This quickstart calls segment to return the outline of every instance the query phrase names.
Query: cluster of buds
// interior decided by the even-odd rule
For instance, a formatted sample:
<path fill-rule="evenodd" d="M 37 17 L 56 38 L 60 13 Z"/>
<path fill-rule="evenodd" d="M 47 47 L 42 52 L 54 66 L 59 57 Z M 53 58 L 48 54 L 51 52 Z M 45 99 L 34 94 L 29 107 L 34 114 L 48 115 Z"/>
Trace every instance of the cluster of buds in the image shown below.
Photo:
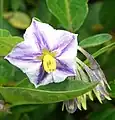
<path fill-rule="evenodd" d="M 87 95 L 92 101 L 94 100 L 93 96 L 93 92 L 95 94 L 100 103 L 102 103 L 102 101 L 106 98 L 107 100 L 111 100 L 107 91 L 107 88 L 111 90 L 110 87 L 107 82 L 104 74 L 100 67 L 100 66 L 97 62 L 93 57 L 93 56 L 86 51 L 82 48 L 79 45 L 78 50 L 84 54 L 82 55 L 85 55 L 88 61 L 88 65 L 83 62 L 78 58 L 76 58 L 77 65 L 76 69 L 77 75 L 75 78 L 75 80 L 81 80 L 85 82 L 93 82 L 97 81 L 98 83 L 98 85 L 91 91 L 89 91 L 89 92 L 82 95 L 72 100 L 67 101 L 63 102 L 63 105 L 62 109 L 63 111 L 65 105 L 67 111 L 70 113 L 74 113 L 77 109 L 82 110 L 82 107 L 85 111 L 87 109 L 87 105 L 86 103 Z"/>

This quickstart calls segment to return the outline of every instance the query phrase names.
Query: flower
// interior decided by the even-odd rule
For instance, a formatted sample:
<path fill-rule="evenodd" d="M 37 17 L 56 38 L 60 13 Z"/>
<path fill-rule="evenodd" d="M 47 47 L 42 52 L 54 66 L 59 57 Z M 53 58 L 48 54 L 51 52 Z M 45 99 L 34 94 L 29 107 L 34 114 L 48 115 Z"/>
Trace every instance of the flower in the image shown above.
<path fill-rule="evenodd" d="M 110 90 L 110 88 L 107 82 L 104 74 L 96 60 L 91 55 L 78 45 L 77 40 L 77 34 L 74 34 L 70 32 L 63 30 L 57 30 L 47 24 L 39 22 L 34 19 L 33 19 L 31 24 L 27 29 L 24 35 L 24 41 L 16 45 L 16 47 L 4 58 L 6 59 L 11 63 L 19 68 L 25 73 L 26 73 L 31 83 L 32 83 L 37 87 L 41 85 L 45 85 L 54 82 L 56 83 L 64 81 L 67 77 L 73 79 L 78 80 L 82 80 L 86 82 L 92 82 L 96 81 L 99 83 L 93 90 L 89 92 L 70 100 L 66 101 L 63 102 L 63 108 L 66 107 L 66 109 L 69 113 L 73 113 L 78 109 L 82 110 L 83 107 L 86 111 L 87 107 L 86 100 L 88 95 L 93 102 L 93 98 L 92 91 L 93 91 L 96 96 L 100 102 L 102 104 L 102 100 L 106 98 L 106 99 L 111 100 L 107 91 L 107 86 Z M 87 59 L 89 63 L 90 64 L 86 64 L 80 60 L 77 56 L 77 50 L 78 50 L 84 54 Z"/>
<path fill-rule="evenodd" d="M 4 58 L 6 59 L 12 64 L 16 66 L 21 69 L 24 73 L 26 73 L 31 83 L 32 83 L 37 87 L 41 85 L 45 85 L 50 83 L 55 82 L 55 83 L 64 81 L 68 76 L 75 76 L 76 74 L 76 64 L 77 46 L 77 34 L 74 34 L 70 32 L 62 30 L 57 30 L 50 26 L 50 25 L 36 21 L 35 19 L 32 19 L 32 23 L 31 24 L 27 29 L 24 35 L 24 41 L 16 45 L 16 47 Z"/>

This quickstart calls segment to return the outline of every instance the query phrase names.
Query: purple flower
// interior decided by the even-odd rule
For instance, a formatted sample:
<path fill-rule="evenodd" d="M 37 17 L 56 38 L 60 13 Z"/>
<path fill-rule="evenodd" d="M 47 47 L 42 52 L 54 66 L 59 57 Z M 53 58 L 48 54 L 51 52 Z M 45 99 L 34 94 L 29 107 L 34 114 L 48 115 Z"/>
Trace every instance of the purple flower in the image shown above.
<path fill-rule="evenodd" d="M 11 63 L 19 68 L 25 73 L 26 73 L 31 82 L 37 87 L 41 85 L 49 84 L 50 83 L 55 82 L 55 83 L 64 81 L 68 76 L 75 76 L 76 74 L 76 64 L 77 46 L 78 48 L 77 39 L 77 34 L 75 34 L 62 30 L 57 30 L 50 26 L 50 25 L 36 21 L 37 20 L 33 19 L 31 24 L 27 29 L 24 35 L 24 41 L 18 44 L 17 45 L 5 58 L 6 59 Z"/>

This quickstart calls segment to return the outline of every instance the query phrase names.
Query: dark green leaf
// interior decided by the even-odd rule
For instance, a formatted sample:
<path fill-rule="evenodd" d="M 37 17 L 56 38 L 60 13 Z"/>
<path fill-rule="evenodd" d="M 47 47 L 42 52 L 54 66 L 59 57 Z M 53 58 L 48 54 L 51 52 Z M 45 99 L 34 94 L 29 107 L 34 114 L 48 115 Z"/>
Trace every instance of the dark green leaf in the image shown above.
<path fill-rule="evenodd" d="M 14 113 L 23 113 L 32 111 L 42 106 L 43 105 L 39 106 L 41 105 L 32 105 L 28 104 L 26 105 L 22 105 L 11 107 L 10 110 Z"/>
<path fill-rule="evenodd" d="M 83 47 L 83 48 L 92 47 L 102 44 L 108 41 L 112 38 L 112 36 L 108 34 L 97 34 L 99 35 L 92 36 L 85 39 L 81 41 L 79 45 Z"/>
<path fill-rule="evenodd" d="M 113 13 L 115 9 L 115 0 L 104 0 L 103 5 L 100 11 L 100 20 L 106 30 L 110 30 L 115 28 L 115 14 Z"/>
<path fill-rule="evenodd" d="M 103 105 L 93 112 L 91 113 L 88 119 L 89 120 L 114 120 L 115 118 L 115 111 L 114 106 L 113 106 L 110 104 L 105 104 L 107 105 Z"/>

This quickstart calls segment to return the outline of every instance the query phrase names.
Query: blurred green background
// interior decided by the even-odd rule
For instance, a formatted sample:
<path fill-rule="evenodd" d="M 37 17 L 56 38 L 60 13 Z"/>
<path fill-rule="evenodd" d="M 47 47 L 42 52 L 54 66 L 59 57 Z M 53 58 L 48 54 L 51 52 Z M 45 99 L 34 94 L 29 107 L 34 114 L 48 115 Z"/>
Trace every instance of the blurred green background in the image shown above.
<path fill-rule="evenodd" d="M 96 58 L 104 72 L 106 76 L 107 80 L 110 85 L 112 89 L 112 93 L 114 94 L 111 101 L 104 101 L 104 104 L 100 104 L 96 98 L 93 102 L 88 100 L 87 99 L 88 106 L 87 104 L 88 108 L 86 112 L 85 110 L 81 111 L 77 110 L 74 114 L 69 114 L 65 109 L 62 113 L 61 107 L 62 109 L 62 103 L 45 105 L 40 105 L 32 106 L 30 105 L 26 106 L 22 106 L 22 109 L 18 108 L 13 108 L 13 114 L 8 114 L 4 112 L 0 112 L 0 120 L 54 120 L 115 120 L 115 101 L 114 97 L 115 93 L 115 46 L 114 46 L 110 48 L 109 48 L 107 52 Z M 32 17 L 36 17 L 38 18 L 43 22 L 48 23 L 54 27 L 58 29 L 64 29 L 60 23 L 56 18 L 56 17 L 51 14 L 46 4 L 46 0 L 0 0 L 1 1 L 0 10 L 0 15 L 4 18 L 0 17 L 0 28 L 5 29 L 7 29 L 12 35 L 17 36 L 23 36 L 23 34 L 25 30 L 30 24 Z M 112 40 L 104 44 L 97 47 L 89 48 L 87 49 L 91 54 L 95 52 L 99 49 L 113 42 L 115 42 L 115 0 L 89 0 L 88 3 L 89 11 L 84 23 L 78 31 L 75 32 L 79 34 L 79 38 L 78 40 L 80 41 L 90 36 L 100 33 L 108 33 L 112 35 Z M 21 79 L 25 78 L 25 75 L 18 69 L 9 64 L 0 57 L 0 79 L 4 81 L 0 81 L 1 84 L 9 85 L 13 86 L 12 85 L 16 83 L 13 81 L 18 81 Z M 3 1 L 3 6 L 2 4 Z"/>

